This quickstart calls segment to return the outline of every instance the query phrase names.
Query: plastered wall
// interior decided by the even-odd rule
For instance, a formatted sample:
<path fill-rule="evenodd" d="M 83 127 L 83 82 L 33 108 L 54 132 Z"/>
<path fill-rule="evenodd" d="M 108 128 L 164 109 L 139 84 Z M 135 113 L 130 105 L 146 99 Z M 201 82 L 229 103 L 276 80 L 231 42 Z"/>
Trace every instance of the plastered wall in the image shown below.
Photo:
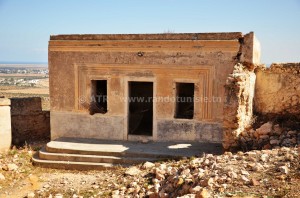
<path fill-rule="evenodd" d="M 158 141 L 179 140 L 221 142 L 223 138 L 223 127 L 225 92 L 224 85 L 229 74 L 233 72 L 234 65 L 241 61 L 251 64 L 259 59 L 260 52 L 256 50 L 258 43 L 252 33 L 245 35 L 241 33 L 202 33 L 197 34 L 179 34 L 115 35 L 63 35 L 51 36 L 49 46 L 50 91 L 51 103 L 51 138 L 55 139 L 62 136 L 107 139 L 128 140 L 128 104 L 126 100 L 128 93 L 128 81 L 146 81 L 153 82 L 154 90 L 154 97 L 161 98 L 171 98 L 175 96 L 175 82 L 190 82 L 195 84 L 195 95 L 200 101 L 195 103 L 194 118 L 190 120 L 174 118 L 175 104 L 173 100 L 154 103 L 153 128 L 153 135 L 152 140 Z M 89 110 L 92 80 L 107 80 L 108 92 L 108 113 L 89 115 Z"/>
<path fill-rule="evenodd" d="M 12 139 L 11 132 L 11 126 L 10 107 L 10 100 L 6 98 L 0 98 L 0 152 L 4 152 L 10 149 Z"/>

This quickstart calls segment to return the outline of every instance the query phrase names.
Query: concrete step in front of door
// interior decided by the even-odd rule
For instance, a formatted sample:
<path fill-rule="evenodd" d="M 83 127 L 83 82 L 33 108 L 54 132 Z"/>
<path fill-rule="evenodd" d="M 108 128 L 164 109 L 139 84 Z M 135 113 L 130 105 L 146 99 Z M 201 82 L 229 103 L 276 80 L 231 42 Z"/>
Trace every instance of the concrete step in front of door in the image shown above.
<path fill-rule="evenodd" d="M 109 163 L 99 163 L 85 162 L 65 161 L 50 160 L 42 159 L 39 158 L 38 153 L 36 156 L 35 154 L 32 158 L 33 165 L 45 168 L 63 169 L 70 170 L 103 170 L 112 169 L 119 165 L 117 165 Z"/>
<path fill-rule="evenodd" d="M 86 155 L 107 156 L 124 157 L 141 158 L 145 158 L 174 159 L 178 159 L 184 156 L 173 155 L 161 152 L 153 152 L 153 151 L 146 148 L 136 148 L 128 150 L 122 145 L 117 144 L 109 145 L 104 144 L 98 145 L 79 146 L 72 143 L 69 145 L 65 144 L 64 146 L 58 145 L 56 144 L 58 143 L 50 142 L 46 145 L 45 151 L 51 153 L 62 153 L 71 154 Z"/>
<path fill-rule="evenodd" d="M 49 168 L 70 169 L 85 170 L 96 169 L 100 170 L 112 168 L 122 165 L 126 167 L 130 165 L 142 163 L 148 161 L 160 161 L 170 159 L 179 159 L 184 157 L 199 156 L 205 153 L 209 153 L 218 154 L 222 153 L 222 148 L 220 144 L 192 142 L 151 142 L 147 143 L 124 141 L 101 140 L 78 138 L 60 138 L 50 142 L 33 157 L 33 164 L 39 166 Z"/>
<path fill-rule="evenodd" d="M 73 170 L 103 170 L 115 168 L 119 166 L 126 167 L 136 164 L 142 163 L 148 161 L 152 162 L 165 160 L 168 158 L 159 158 L 158 156 L 154 158 L 143 158 L 139 156 L 134 157 L 130 155 L 131 156 L 122 155 L 124 156 L 112 156 L 114 155 L 108 156 L 112 153 L 104 153 L 107 155 L 83 154 L 76 154 L 62 153 L 54 152 L 56 153 L 47 152 L 43 147 L 37 154 L 33 156 L 32 160 L 34 165 L 46 168 L 64 169 Z"/>
<path fill-rule="evenodd" d="M 59 153 L 51 153 L 44 150 L 46 149 L 41 149 L 39 152 L 39 158 L 42 159 L 56 161 L 65 161 L 84 162 L 101 163 L 122 164 L 130 165 L 133 164 L 137 164 L 142 163 L 146 161 L 157 161 L 158 158 L 150 158 L 134 157 L 122 156 L 118 157 L 118 156 L 98 155 L 77 154 Z"/>

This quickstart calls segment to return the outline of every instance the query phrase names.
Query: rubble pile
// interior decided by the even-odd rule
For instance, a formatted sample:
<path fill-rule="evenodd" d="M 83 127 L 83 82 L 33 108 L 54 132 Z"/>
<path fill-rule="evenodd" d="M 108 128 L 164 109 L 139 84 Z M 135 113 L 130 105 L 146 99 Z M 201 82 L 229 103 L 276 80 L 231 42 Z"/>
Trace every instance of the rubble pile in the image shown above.
<path fill-rule="evenodd" d="M 130 183 L 127 188 L 123 188 L 113 191 L 113 197 L 141 197 L 145 196 L 154 197 L 211 197 L 215 195 L 222 196 L 233 196 L 234 189 L 248 187 L 246 188 L 257 187 L 270 191 L 270 194 L 280 191 L 280 188 L 276 189 L 269 188 L 274 179 L 284 183 L 292 182 L 290 175 L 299 171 L 299 156 L 296 148 L 291 148 L 283 147 L 279 149 L 257 151 L 259 150 L 255 150 L 247 152 L 238 152 L 235 154 L 227 152 L 223 155 L 217 155 L 207 154 L 200 158 L 195 158 L 183 161 L 160 163 L 154 163 L 147 162 L 141 168 L 141 170 L 145 169 L 149 171 L 143 175 L 149 175 L 148 184 L 140 184 L 136 181 Z"/>
<path fill-rule="evenodd" d="M 267 149 L 283 147 L 294 147 L 300 143 L 300 130 L 293 130 L 286 127 L 282 128 L 279 124 L 273 124 L 272 122 L 269 122 L 265 123 L 255 130 L 254 129 L 246 130 L 245 131 L 241 133 L 239 140 L 240 146 L 241 144 L 242 149 L 246 150 L 255 149 Z"/>
<path fill-rule="evenodd" d="M 47 197 L 52 198 L 71 197 L 75 198 L 92 197 L 108 197 L 121 198 L 144 197 L 156 198 L 161 197 L 203 198 L 220 197 L 299 197 L 300 170 L 299 163 L 299 152 L 297 148 L 293 147 L 283 147 L 270 150 L 254 150 L 246 152 L 240 151 L 236 153 L 226 152 L 222 155 L 203 154 L 203 157 L 195 157 L 174 161 L 148 162 L 135 166 L 102 171 L 69 171 L 49 169 L 34 168 L 30 163 L 30 158 L 32 151 L 12 150 L 10 154 L 0 155 L 0 197 L 19 197 L 23 196 L 28 197 Z"/>

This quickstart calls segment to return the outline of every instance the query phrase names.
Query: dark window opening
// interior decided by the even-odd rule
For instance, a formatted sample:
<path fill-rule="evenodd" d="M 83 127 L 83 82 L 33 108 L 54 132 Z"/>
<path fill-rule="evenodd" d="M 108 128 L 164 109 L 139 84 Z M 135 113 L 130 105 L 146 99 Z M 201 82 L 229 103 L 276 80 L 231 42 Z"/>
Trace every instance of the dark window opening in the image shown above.
<path fill-rule="evenodd" d="M 192 119 L 193 119 L 194 113 L 194 83 L 176 83 L 176 103 L 175 118 Z"/>
<path fill-rule="evenodd" d="M 153 83 L 151 82 L 129 82 L 129 115 L 128 120 L 129 118 L 128 125 L 129 123 L 128 129 L 128 133 L 134 135 L 145 135 L 152 136 L 153 120 Z"/>
<path fill-rule="evenodd" d="M 91 97 L 90 110 L 90 114 L 92 115 L 96 113 L 100 113 L 105 114 L 107 111 L 107 80 L 92 80 L 91 86 L 92 85 Z"/>

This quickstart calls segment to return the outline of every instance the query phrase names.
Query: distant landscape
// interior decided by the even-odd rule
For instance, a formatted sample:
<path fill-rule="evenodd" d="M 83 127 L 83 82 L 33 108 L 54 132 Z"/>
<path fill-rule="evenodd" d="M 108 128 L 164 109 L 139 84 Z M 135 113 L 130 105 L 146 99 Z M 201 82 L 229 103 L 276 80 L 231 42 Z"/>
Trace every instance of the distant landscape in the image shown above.
<path fill-rule="evenodd" d="M 23 64 L 19 63 L 13 63 L 11 64 L 6 63 L 0 64 L 0 96 L 8 98 L 29 97 L 42 97 L 43 109 L 49 109 L 49 79 L 48 66 L 47 64 L 35 63 L 30 64 L 30 63 Z"/>

